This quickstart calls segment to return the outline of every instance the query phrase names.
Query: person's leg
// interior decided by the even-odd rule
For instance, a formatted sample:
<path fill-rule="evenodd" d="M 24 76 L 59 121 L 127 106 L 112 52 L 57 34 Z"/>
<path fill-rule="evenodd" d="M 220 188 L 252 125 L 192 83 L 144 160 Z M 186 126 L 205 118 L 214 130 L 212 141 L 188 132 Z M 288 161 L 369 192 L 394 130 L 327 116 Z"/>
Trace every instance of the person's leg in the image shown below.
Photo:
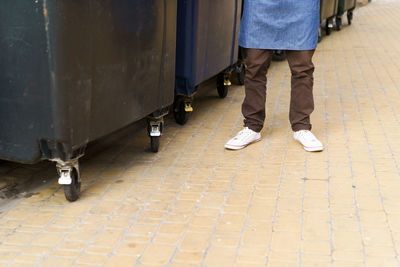
<path fill-rule="evenodd" d="M 323 145 L 310 131 L 312 126 L 310 122 L 310 116 L 314 109 L 313 88 L 313 78 L 314 66 L 312 62 L 312 58 L 315 50 L 307 50 L 305 51 L 287 51 L 287 57 L 292 74 L 291 87 L 291 95 L 289 119 L 294 133 L 294 139 L 301 143 L 304 149 L 311 152 L 319 151 L 323 151 Z"/>
<path fill-rule="evenodd" d="M 244 118 L 244 129 L 239 132 L 236 136 L 231 139 L 225 144 L 225 148 L 235 150 L 241 149 L 252 143 L 262 140 L 260 132 L 263 127 L 265 118 L 266 86 L 266 76 L 269 65 L 272 59 L 272 50 L 246 49 L 246 60 L 245 60 L 247 67 L 245 81 L 245 92 L 246 96 L 242 105 L 242 111 Z"/>
<path fill-rule="evenodd" d="M 312 59 L 315 50 L 306 50 L 298 51 L 288 50 L 286 52 L 289 65 L 292 73 L 291 86 L 291 97 L 289 118 L 293 131 L 306 130 L 311 130 L 310 116 L 314 109 L 313 88 L 313 77 L 314 67 Z"/>
<path fill-rule="evenodd" d="M 263 127 L 265 119 L 266 89 L 266 85 L 267 79 L 266 75 L 272 59 L 273 52 L 272 50 L 254 49 L 246 49 L 246 57 L 245 61 L 246 63 L 245 92 L 246 96 L 242 105 L 242 113 L 244 117 L 244 126 L 256 132 L 260 132 Z"/>

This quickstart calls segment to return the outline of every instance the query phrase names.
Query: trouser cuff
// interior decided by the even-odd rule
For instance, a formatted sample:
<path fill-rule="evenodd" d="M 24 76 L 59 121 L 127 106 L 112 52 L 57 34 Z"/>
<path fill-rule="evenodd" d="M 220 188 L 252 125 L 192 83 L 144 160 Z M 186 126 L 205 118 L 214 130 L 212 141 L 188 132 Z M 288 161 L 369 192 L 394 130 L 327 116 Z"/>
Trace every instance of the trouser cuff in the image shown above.
<path fill-rule="evenodd" d="M 310 130 L 312 129 L 312 125 L 310 124 L 295 124 L 297 125 L 292 125 L 292 129 L 294 132 L 302 130 Z"/>
<path fill-rule="evenodd" d="M 263 127 L 263 126 L 253 124 L 249 124 L 247 123 L 243 126 L 247 127 L 252 130 L 258 133 L 261 132 L 261 131 Z"/>

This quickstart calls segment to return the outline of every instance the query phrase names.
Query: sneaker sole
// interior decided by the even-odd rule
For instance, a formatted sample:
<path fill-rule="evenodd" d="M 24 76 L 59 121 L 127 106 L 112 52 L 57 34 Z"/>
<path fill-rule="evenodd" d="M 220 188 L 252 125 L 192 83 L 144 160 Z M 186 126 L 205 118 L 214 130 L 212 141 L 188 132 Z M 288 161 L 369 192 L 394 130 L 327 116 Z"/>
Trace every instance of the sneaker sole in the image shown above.
<path fill-rule="evenodd" d="M 262 138 L 260 138 L 258 139 L 253 141 L 243 146 L 237 146 L 229 145 L 225 145 L 225 148 L 231 150 L 239 150 L 244 148 L 251 144 L 261 141 Z"/>
<path fill-rule="evenodd" d="M 320 152 L 324 150 L 324 147 L 323 146 L 315 147 L 307 147 L 303 145 L 300 141 L 295 138 L 294 139 L 295 141 L 299 143 L 299 144 L 303 146 L 304 150 L 306 150 L 308 152 Z"/>
<path fill-rule="evenodd" d="M 322 147 L 307 147 L 303 146 L 304 149 L 308 152 L 318 152 L 323 151 L 324 148 Z"/>

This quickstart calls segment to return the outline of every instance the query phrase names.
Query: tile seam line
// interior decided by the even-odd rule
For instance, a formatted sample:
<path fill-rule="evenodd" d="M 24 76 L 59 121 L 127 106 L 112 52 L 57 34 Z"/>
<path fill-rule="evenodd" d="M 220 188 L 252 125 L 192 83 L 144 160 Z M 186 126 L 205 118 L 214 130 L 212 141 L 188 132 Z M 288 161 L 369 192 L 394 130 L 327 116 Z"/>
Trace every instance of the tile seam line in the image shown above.
<path fill-rule="evenodd" d="M 230 108 L 234 102 L 236 96 L 237 96 L 239 88 L 235 91 L 235 92 L 234 96 L 233 96 L 218 122 L 209 138 L 208 143 L 205 145 L 207 148 L 211 141 L 215 136 L 217 130 L 223 120 L 225 115 L 227 114 L 230 109 Z M 176 247 L 173 253 L 170 258 L 169 262 L 167 266 L 169 266 L 173 263 L 173 259 L 176 254 L 179 250 L 179 248 L 184 238 L 184 237 L 188 231 L 186 230 L 185 230 L 176 245 Z M 190 217 L 189 221 L 194 218 L 193 217 L 196 212 L 201 206 L 197 205 L 196 206 Z M 212 179 L 208 179 L 206 184 L 201 194 L 202 195 L 204 195 L 206 189 L 208 189 L 209 184 L 211 180 Z M 215 174 L 215 168 L 214 166 L 213 171 L 211 177 Z M 203 262 L 206 256 L 206 252 L 204 252 L 203 258 Z M 207 150 L 203 148 L 202 156 L 204 156 L 204 152 Z M 221 151 L 221 155 L 225 153 L 225 149 Z M 196 162 L 196 166 L 197 166 L 201 159 L 200 159 Z M 188 178 L 185 182 L 185 184 L 186 184 L 189 177 Z M 211 243 L 211 239 L 210 237 L 210 241 Z"/>
<path fill-rule="evenodd" d="M 390 225 L 388 218 L 388 212 L 386 211 L 381 190 L 381 184 L 377 176 L 377 172 L 375 163 L 373 159 L 374 159 L 373 155 L 370 148 L 370 144 L 368 136 L 365 131 L 363 116 L 362 112 L 360 110 L 360 106 L 358 97 L 358 93 L 354 89 L 353 85 L 353 92 L 356 99 L 358 112 L 360 117 L 363 128 L 364 137 L 368 144 L 368 148 L 370 160 L 374 170 L 374 177 L 376 182 L 377 182 L 380 200 L 383 210 L 385 214 L 385 218 L 387 226 L 390 231 L 391 235 L 392 246 L 394 250 L 396 259 L 398 264 L 400 264 L 399 260 L 399 256 L 396 244 L 394 240 L 392 227 Z M 388 142 L 386 133 L 382 124 L 382 119 L 380 118 L 380 114 L 376 107 L 374 99 L 370 91 L 368 84 L 366 84 L 367 89 L 369 98 L 372 103 L 378 120 L 380 124 L 381 129 L 386 140 L 387 145 L 391 151 L 392 150 Z M 357 60 L 357 65 L 365 80 L 364 71 Z M 373 65 L 369 59 L 366 52 L 363 47 L 363 52 L 373 69 Z M 360 35 L 357 33 L 358 41 L 360 41 Z M 378 76 L 376 77 L 381 84 L 381 82 Z M 397 167 L 398 167 L 396 160 L 394 160 Z"/>
<path fill-rule="evenodd" d="M 284 161 L 281 167 L 281 173 L 279 178 L 279 182 L 277 190 L 278 192 L 275 203 L 274 211 L 271 226 L 271 233 L 272 233 L 268 243 L 267 249 L 267 253 L 265 266 L 268 266 L 270 263 L 270 256 L 272 249 L 271 250 L 272 245 L 271 245 L 274 231 L 274 227 L 276 222 L 276 218 L 278 211 L 278 206 L 280 198 L 280 190 L 282 183 L 284 174 L 285 162 L 287 155 L 287 148 L 283 159 L 283 161 Z M 280 89 L 278 97 L 275 105 L 274 112 L 274 117 L 275 117 L 279 109 L 280 100 L 286 84 L 286 76 L 283 76 L 280 85 Z M 286 145 L 288 144 L 289 140 L 290 133 L 290 129 L 287 130 L 286 139 Z M 286 65 L 285 71 L 287 72 L 289 68 Z"/>
<path fill-rule="evenodd" d="M 247 208 L 244 222 L 244 226 L 243 226 L 239 237 L 239 241 L 236 249 L 235 256 L 235 260 L 233 264 L 233 265 L 238 264 L 239 251 L 241 246 L 243 245 L 242 242 L 244 232 L 248 225 L 249 216 L 248 215 L 254 199 L 254 195 L 256 190 L 256 186 L 258 183 L 261 167 L 265 158 L 266 152 L 270 144 L 270 139 L 268 139 L 265 143 L 263 149 L 263 156 L 260 163 L 260 166 L 258 167 L 257 178 L 255 182 L 255 185 L 253 185 L 253 188 L 249 202 L 248 208 Z M 274 109 L 274 116 L 273 114 L 271 125 L 275 119 L 275 110 L 277 109 L 279 101 L 276 101 Z M 276 72 L 277 67 L 273 67 L 272 69 L 272 73 L 269 77 L 273 77 Z M 266 134 L 267 135 L 272 132 L 272 127 L 270 127 Z M 271 83 L 272 78 L 267 78 L 269 79 Z"/>
<path fill-rule="evenodd" d="M 339 101 L 341 108 L 343 126 L 345 134 L 346 142 L 347 157 L 348 157 L 350 165 L 351 177 L 353 185 L 355 184 L 354 176 L 354 172 L 352 164 L 353 160 L 350 152 L 349 145 L 349 136 L 344 109 L 344 101 L 342 91 L 342 87 L 340 83 L 340 79 L 337 72 L 335 74 L 338 85 L 339 97 L 340 101 Z M 358 225 L 358 230 L 361 238 L 363 234 L 363 232 L 360 217 L 359 205 L 357 199 L 357 193 L 354 187 L 353 190 L 353 199 L 354 207 L 356 214 Z M 364 267 L 366 266 L 366 256 L 365 245 L 362 239 L 361 243 L 362 245 L 363 259 L 363 263 Z M 347 58 L 344 56 L 344 60 L 347 71 L 346 72 L 351 81 L 351 76 L 349 72 Z M 343 55 L 345 55 L 343 47 L 342 46 L 341 53 Z M 337 60 L 335 59 L 335 64 L 335 69 L 337 69 Z M 335 233 L 333 233 L 333 242 L 335 239 Z"/>
<path fill-rule="evenodd" d="M 146 246 L 142 252 L 142 254 L 138 257 L 136 262 L 135 267 L 142 263 L 141 262 L 143 255 L 147 250 L 153 242 L 156 235 L 161 227 L 160 222 L 156 228 L 156 229 L 151 238 L 150 243 Z M 174 161 L 167 174 L 165 174 L 160 184 L 164 183 L 165 179 L 172 168 L 172 166 L 175 166 L 184 153 L 184 149 L 189 145 L 190 141 L 194 138 L 192 134 L 191 136 L 187 141 L 184 147 L 179 154 L 179 155 Z M 208 117 L 212 112 L 215 108 L 214 106 L 213 108 L 211 108 L 207 111 L 206 115 L 202 121 L 196 128 L 195 132 L 198 132 Z M 170 208 L 170 206 L 165 213 L 162 220 L 166 220 L 165 219 L 169 212 Z M 154 190 L 150 197 L 150 199 L 153 197 L 156 190 Z M 169 264 L 172 259 L 171 257 L 170 257 L 167 264 Z M 176 195 L 173 201 L 175 203 L 177 199 Z M 182 130 L 182 126 L 180 130 Z"/>

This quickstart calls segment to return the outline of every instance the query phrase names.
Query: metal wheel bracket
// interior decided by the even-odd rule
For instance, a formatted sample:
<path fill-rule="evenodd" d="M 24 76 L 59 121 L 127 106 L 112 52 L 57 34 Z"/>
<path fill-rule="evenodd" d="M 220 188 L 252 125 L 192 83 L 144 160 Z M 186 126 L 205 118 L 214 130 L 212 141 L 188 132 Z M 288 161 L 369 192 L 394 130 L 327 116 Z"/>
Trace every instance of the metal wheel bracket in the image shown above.
<path fill-rule="evenodd" d="M 163 120 L 161 119 L 157 120 L 150 120 L 149 123 L 150 128 L 149 135 L 151 137 L 160 137 L 162 134 L 162 128 Z"/>
<path fill-rule="evenodd" d="M 240 73 L 241 72 L 243 67 L 243 63 L 239 64 L 238 63 L 235 67 L 235 71 L 236 73 Z"/>
<path fill-rule="evenodd" d="M 328 20 L 327 22 L 327 26 L 329 29 L 333 29 L 334 25 L 333 24 L 333 20 Z"/>
<path fill-rule="evenodd" d="M 61 185 L 71 185 L 72 183 L 71 172 L 72 174 L 72 168 L 70 167 L 65 167 L 60 170 L 61 174 L 58 180 L 58 183 Z"/>
<path fill-rule="evenodd" d="M 57 165 L 56 165 L 59 175 L 58 183 L 61 185 L 70 185 L 73 183 L 72 178 L 72 173 L 74 170 L 74 168 L 77 172 L 78 176 L 78 181 L 76 182 L 80 182 L 79 164 L 77 159 L 70 162 L 67 162 L 57 161 Z"/>

